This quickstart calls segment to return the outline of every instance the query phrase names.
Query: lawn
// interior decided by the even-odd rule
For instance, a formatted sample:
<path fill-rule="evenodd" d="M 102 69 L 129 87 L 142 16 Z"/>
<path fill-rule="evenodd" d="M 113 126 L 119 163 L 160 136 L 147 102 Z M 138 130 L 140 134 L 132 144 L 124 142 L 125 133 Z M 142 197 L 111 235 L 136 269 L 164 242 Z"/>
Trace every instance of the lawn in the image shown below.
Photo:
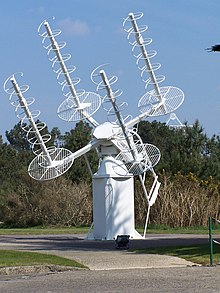
<path fill-rule="evenodd" d="M 44 235 L 48 234 L 53 235 L 58 234 L 56 235 L 69 234 L 87 234 L 89 229 L 89 227 L 32 227 L 28 228 L 0 228 L 0 235 Z"/>
<path fill-rule="evenodd" d="M 138 250 L 133 250 L 138 253 L 157 254 L 174 256 L 182 258 L 198 264 L 205 265 L 210 265 L 209 244 L 208 244 L 203 245 L 182 246 L 176 247 L 168 247 L 150 248 Z M 219 245 L 214 243 L 213 246 L 213 265 L 217 265 L 220 264 L 220 247 Z"/>
<path fill-rule="evenodd" d="M 58 234 L 87 234 L 89 230 L 89 226 L 77 227 L 43 227 L 39 226 L 41 227 L 19 228 L 0 228 L 0 235 L 44 235 L 49 234 L 53 235 Z M 204 234 L 208 234 L 208 227 L 182 227 L 172 228 L 164 226 L 155 226 L 153 225 L 148 227 L 150 228 L 147 230 L 147 234 Z M 216 225 L 218 226 L 213 226 L 213 234 L 220 234 L 220 225 Z M 138 233 L 143 233 L 144 228 L 137 228 Z"/>
<path fill-rule="evenodd" d="M 15 251 L 13 250 L 0 250 L 0 267 L 22 266 L 44 265 L 51 265 L 68 266 L 78 268 L 85 268 L 85 266 L 73 260 L 68 259 L 61 257 L 53 255 L 33 252 Z"/>
<path fill-rule="evenodd" d="M 209 233 L 208 226 L 201 226 L 183 227 L 178 227 L 172 228 L 165 226 L 158 226 L 150 225 L 148 231 L 147 229 L 147 234 L 199 234 L 204 235 Z M 216 234 L 220 234 L 220 225 L 213 225 L 212 229 L 212 233 L 216 235 Z M 141 230 L 140 231 L 141 233 Z"/>

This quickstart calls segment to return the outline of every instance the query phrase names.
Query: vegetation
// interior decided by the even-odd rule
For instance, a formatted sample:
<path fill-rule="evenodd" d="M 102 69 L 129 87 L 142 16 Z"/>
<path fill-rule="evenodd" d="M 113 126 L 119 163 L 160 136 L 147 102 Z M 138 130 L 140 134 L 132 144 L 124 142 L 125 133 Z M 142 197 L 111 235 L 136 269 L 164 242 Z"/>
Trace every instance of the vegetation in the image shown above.
<path fill-rule="evenodd" d="M 38 226 L 37 227 L 17 228 L 0 228 L 0 235 L 53 235 L 72 234 L 87 234 L 89 229 L 89 226 L 84 226 L 78 227 L 74 226 L 70 227 L 62 227 L 56 226 L 52 227 Z M 206 232 L 207 234 L 207 230 L 206 228 Z"/>
<path fill-rule="evenodd" d="M 23 228 L 0 228 L 0 235 L 46 235 L 50 234 L 51 235 L 74 234 L 87 234 L 90 226 L 81 226 L 61 227 L 58 225 L 54 226 L 39 226 Z M 208 227 L 202 226 L 182 227 L 178 227 L 172 228 L 168 226 L 162 225 L 158 225 L 150 224 L 147 231 L 147 234 L 195 234 L 208 235 Z M 220 225 L 216 225 L 212 227 L 212 235 L 220 235 Z M 143 234 L 143 227 L 137 227 L 137 231 L 141 234 Z"/>
<path fill-rule="evenodd" d="M 148 227 L 147 234 L 193 234 L 206 235 L 210 232 L 208 232 L 208 227 L 206 226 L 194 226 L 176 227 L 172 228 L 169 226 L 162 225 L 158 225 L 150 224 Z M 212 234 L 215 235 L 219 235 L 220 233 L 220 225 L 217 224 L 212 226 Z M 140 234 L 143 230 L 143 227 L 142 230 L 140 228 Z M 0 230 L 0 235 L 1 233 L 1 228 Z"/>
<path fill-rule="evenodd" d="M 79 268 L 86 268 L 85 266 L 73 260 L 67 259 L 66 258 L 48 254 L 45 254 L 33 252 L 25 252 L 9 250 L 0 250 L 0 267 L 22 266 L 44 265 L 52 265 L 67 266 Z"/>
<path fill-rule="evenodd" d="M 203 245 L 182 246 L 176 247 L 168 247 L 150 248 L 142 250 L 136 250 L 137 253 L 158 254 L 163 255 L 167 255 L 179 257 L 195 263 L 198 264 L 205 265 L 209 265 L 210 263 L 209 247 L 208 243 Z M 219 245 L 215 244 L 214 244 L 213 265 L 219 265 L 220 261 L 220 249 Z"/>
<path fill-rule="evenodd" d="M 150 223 L 156 225 L 163 225 L 174 228 L 178 227 L 207 226 L 208 216 L 219 219 L 220 203 L 220 137 L 215 135 L 209 138 L 197 120 L 191 128 L 186 123 L 184 128 L 178 129 L 169 128 L 164 123 L 143 121 L 138 126 L 138 130 L 144 142 L 155 144 L 161 151 L 161 160 L 155 168 L 161 183 L 158 199 L 151 210 Z M 62 176 L 54 180 L 46 182 L 38 182 L 29 177 L 27 170 L 29 164 L 34 156 L 26 139 L 25 134 L 19 123 L 11 130 L 5 133 L 9 143 L 3 143 L 0 135 L 0 218 L 3 227 L 13 227 L 54 226 L 64 226 L 69 227 L 73 226 L 90 225 L 92 221 L 92 203 L 91 178 L 84 157 L 77 158 L 68 172 Z M 64 147 L 74 151 L 86 145 L 90 138 L 91 128 L 87 123 L 79 122 L 74 129 L 62 135 L 56 126 L 50 132 L 52 138 L 51 142 L 59 147 Z M 139 181 L 135 179 L 135 203 L 136 225 L 143 227 L 145 220 L 147 203 Z M 98 159 L 95 151 L 87 153 L 93 171 L 97 170 Z M 150 177 L 146 184 L 149 188 L 150 183 Z"/>

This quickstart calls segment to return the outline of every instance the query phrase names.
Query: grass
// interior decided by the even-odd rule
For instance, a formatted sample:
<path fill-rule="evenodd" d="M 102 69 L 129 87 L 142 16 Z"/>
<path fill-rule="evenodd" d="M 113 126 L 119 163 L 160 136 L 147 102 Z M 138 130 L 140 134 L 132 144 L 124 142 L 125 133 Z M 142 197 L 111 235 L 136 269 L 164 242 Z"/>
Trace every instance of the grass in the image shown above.
<path fill-rule="evenodd" d="M 28 228 L 0 228 L 0 235 L 44 235 L 49 234 L 53 235 L 58 234 L 62 235 L 63 234 L 87 234 L 89 229 L 89 227 L 32 227 Z"/>
<path fill-rule="evenodd" d="M 49 234 L 53 235 L 58 234 L 62 235 L 63 234 L 87 234 L 89 230 L 89 226 L 77 227 L 46 227 L 38 226 L 40 227 L 20 228 L 0 228 L 0 235 L 44 235 Z M 150 225 L 148 231 L 147 229 L 147 234 L 202 234 L 200 235 L 208 234 L 208 227 L 200 227 L 202 226 L 194 227 L 182 227 L 172 228 L 165 226 L 160 226 Z M 217 226 L 213 226 L 213 234 L 220 234 L 220 225 L 215 225 Z M 144 228 L 140 227 L 142 228 L 137 228 L 138 233 L 143 233 Z"/>
<path fill-rule="evenodd" d="M 178 247 L 168 247 L 150 248 L 138 250 L 134 250 L 135 252 L 140 253 L 154 254 L 167 255 L 179 257 L 198 264 L 205 265 L 209 265 L 210 263 L 209 247 L 209 243 L 204 245 L 180 246 Z M 220 264 L 220 246 L 216 244 L 213 244 L 213 264 L 215 265 Z"/>
<path fill-rule="evenodd" d="M 149 225 L 149 229 L 147 230 L 147 234 L 199 234 L 204 235 L 209 233 L 208 231 L 208 227 L 202 226 L 184 227 L 178 227 L 172 228 L 165 226 L 161 226 Z M 220 234 L 220 225 L 213 225 L 212 229 L 212 233 L 216 235 L 216 234 Z M 142 233 L 143 231 L 143 227 L 141 230 L 139 227 L 138 231 Z"/>
<path fill-rule="evenodd" d="M 79 268 L 86 268 L 85 266 L 73 260 L 68 259 L 61 257 L 53 255 L 33 252 L 15 251 L 13 250 L 0 250 L 0 267 L 5 267 L 5 266 L 9 267 L 14 266 L 22 266 L 43 265 L 52 265 L 67 266 Z"/>

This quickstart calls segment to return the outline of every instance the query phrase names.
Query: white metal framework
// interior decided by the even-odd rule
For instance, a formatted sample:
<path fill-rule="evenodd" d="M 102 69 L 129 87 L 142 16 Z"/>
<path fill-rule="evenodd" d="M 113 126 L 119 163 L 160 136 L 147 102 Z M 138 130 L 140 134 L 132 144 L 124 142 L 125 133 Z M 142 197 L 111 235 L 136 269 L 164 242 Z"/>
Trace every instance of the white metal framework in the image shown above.
<path fill-rule="evenodd" d="M 23 95 L 27 90 L 27 86 L 19 87 L 14 75 L 9 77 L 4 84 L 4 89 L 10 96 L 10 101 L 16 95 L 19 99 L 10 103 L 16 107 L 16 112 L 21 110 L 22 114 L 18 114 L 29 141 L 34 147 L 39 146 L 38 150 L 34 151 L 36 157 L 29 166 L 29 174 L 36 180 L 48 180 L 61 175 L 69 169 L 76 158 L 83 155 L 95 148 L 98 154 L 100 162 L 97 172 L 93 176 L 93 225 L 88 234 L 88 239 L 116 239 L 118 235 L 130 235 L 130 238 L 139 238 L 143 237 L 135 230 L 134 203 L 134 176 L 138 176 L 148 203 L 146 221 L 144 232 L 145 238 L 151 205 L 155 203 L 160 185 L 154 166 L 160 161 L 160 151 L 156 146 L 143 142 L 137 132 L 136 125 L 146 117 L 164 115 L 172 112 L 180 106 L 184 99 L 184 94 L 180 89 L 170 86 L 159 87 L 159 83 L 165 80 L 164 76 L 156 76 L 154 72 L 160 68 L 160 63 L 151 64 L 151 58 L 156 55 L 156 51 L 147 51 L 145 47 L 153 41 L 149 38 L 144 39 L 142 33 L 146 31 L 146 26 L 138 26 L 137 21 L 144 15 L 140 13 L 131 13 L 124 19 L 123 26 L 128 35 L 129 42 L 132 46 L 132 52 L 137 59 L 136 63 L 141 71 L 141 76 L 145 83 L 148 90 L 142 97 L 139 102 L 141 114 L 134 118 L 129 115 L 125 116 L 122 111 L 126 106 L 125 102 L 120 103 L 117 98 L 122 95 L 122 90 L 112 90 L 118 78 L 114 75 L 108 76 L 101 65 L 91 73 L 91 79 L 96 85 L 97 93 L 74 89 L 80 80 L 70 76 L 75 70 L 75 66 L 67 66 L 66 62 L 71 58 L 70 54 L 60 54 L 66 43 L 55 41 L 62 31 L 52 30 L 47 20 L 43 21 L 38 29 L 39 35 L 43 38 L 42 42 L 53 68 L 65 99 L 58 108 L 58 116 L 62 119 L 68 121 L 77 121 L 85 118 L 94 128 L 91 141 L 84 147 L 73 153 L 63 148 L 47 147 L 46 144 L 51 137 L 41 133 L 46 124 L 33 121 L 40 115 L 39 111 L 30 111 L 29 107 L 35 99 L 31 98 L 25 99 Z M 108 120 L 104 123 L 100 124 L 91 116 L 100 108 L 101 102 L 106 110 Z M 153 176 L 153 184 L 148 192 L 145 182 L 147 172 Z M 7 86 L 9 81 L 13 86 Z M 101 101 L 99 90 L 103 97 Z"/>
<path fill-rule="evenodd" d="M 179 119 L 175 113 L 171 113 L 167 121 L 166 120 L 166 125 L 172 128 L 182 128 L 186 126 L 183 124 L 182 123 Z"/>

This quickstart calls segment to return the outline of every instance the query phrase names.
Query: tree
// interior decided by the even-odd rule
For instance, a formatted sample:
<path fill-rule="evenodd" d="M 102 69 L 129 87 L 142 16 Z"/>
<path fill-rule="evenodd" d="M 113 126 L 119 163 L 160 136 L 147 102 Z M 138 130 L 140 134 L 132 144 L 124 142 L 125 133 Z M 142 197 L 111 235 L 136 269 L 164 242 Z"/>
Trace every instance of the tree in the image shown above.
<path fill-rule="evenodd" d="M 63 135 L 61 135 L 61 133 L 58 127 L 53 127 L 50 133 L 51 137 L 51 144 L 55 145 L 57 147 L 62 147 L 63 143 L 64 143 L 63 140 Z"/>
<path fill-rule="evenodd" d="M 173 128 L 170 128 L 164 124 L 156 121 L 150 122 L 146 121 L 142 121 L 138 127 L 138 131 L 144 143 L 149 143 L 153 144 L 159 148 L 161 155 L 161 159 L 159 163 L 156 167 L 158 172 L 162 172 L 162 170 L 166 170 L 168 173 L 172 172 L 174 173 L 182 167 L 181 150 L 180 150 L 182 142 L 182 136 L 183 134 L 181 130 L 177 130 Z"/>
<path fill-rule="evenodd" d="M 66 132 L 63 138 L 64 143 L 63 146 L 68 149 L 74 152 L 85 146 L 91 139 L 91 135 L 92 129 L 89 125 L 88 123 L 81 121 L 75 125 L 77 126 L 69 132 Z M 73 165 L 70 169 L 66 174 L 66 176 L 72 180 L 74 182 L 78 183 L 82 181 L 90 182 L 91 178 L 85 158 L 81 156 L 74 161 Z M 91 167 L 93 171 L 96 170 L 98 162 L 97 154 L 96 154 L 95 150 L 92 150 L 86 154 L 87 157 Z"/>
<path fill-rule="evenodd" d="M 10 131 L 6 131 L 6 137 L 11 146 L 17 150 L 30 150 L 31 148 L 31 146 L 27 139 L 27 132 L 23 130 L 25 129 L 23 127 L 27 127 L 27 123 L 26 125 L 25 123 L 22 128 L 20 122 L 14 126 Z"/>
<path fill-rule="evenodd" d="M 0 198 L 0 206 L 2 205 L 6 197 L 10 194 L 16 192 L 20 183 L 21 175 L 21 174 L 25 174 L 27 171 L 27 165 L 20 154 L 11 146 L 5 143 L 0 145 Z M 1 208 L 0 210 L 0 217 L 1 215 Z"/>
<path fill-rule="evenodd" d="M 161 159 L 156 168 L 160 174 L 164 169 L 167 174 L 175 174 L 179 172 L 186 174 L 192 173 L 203 179 L 207 178 L 210 176 L 214 176 L 216 180 L 220 179 L 220 138 L 214 135 L 211 139 L 207 137 L 202 126 L 196 120 L 192 127 L 185 123 L 185 127 L 178 129 L 170 128 L 164 124 L 154 121 L 152 123 L 144 121 L 139 124 L 139 133 L 143 141 L 154 144 L 160 149 L 161 155 Z"/>

